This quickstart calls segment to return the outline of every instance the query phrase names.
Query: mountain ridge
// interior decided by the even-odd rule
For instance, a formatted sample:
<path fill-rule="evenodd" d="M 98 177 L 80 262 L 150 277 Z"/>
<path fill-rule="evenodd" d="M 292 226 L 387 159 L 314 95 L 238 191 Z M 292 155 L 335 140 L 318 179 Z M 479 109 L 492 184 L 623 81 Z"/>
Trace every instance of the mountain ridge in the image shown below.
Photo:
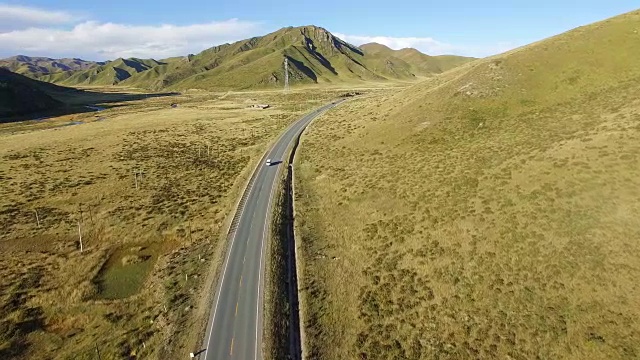
<path fill-rule="evenodd" d="M 262 36 L 257 36 L 234 42 L 214 46 L 199 53 L 157 61 L 153 59 L 118 59 L 102 63 L 86 62 L 87 69 L 67 69 L 63 71 L 39 71 L 33 68 L 22 69 L 24 74 L 37 79 L 67 86 L 86 85 L 125 85 L 155 90 L 166 89 L 180 90 L 192 88 L 203 89 L 241 89 L 282 86 L 284 79 L 283 58 L 289 59 L 289 77 L 292 85 L 304 84 L 379 81 L 408 81 L 442 72 L 452 68 L 451 63 L 460 64 L 475 59 L 455 56 L 451 58 L 434 57 L 420 53 L 405 57 L 402 52 L 389 49 L 381 52 L 371 52 L 346 42 L 322 27 L 308 25 L 296 27 L 286 27 Z M 0 66 L 8 59 L 0 61 Z"/>
<path fill-rule="evenodd" d="M 4 59 L 0 59 L 0 67 L 6 68 L 13 72 L 24 75 L 39 75 L 48 74 L 66 71 L 72 71 L 85 70 L 105 64 L 107 62 L 101 62 L 89 61 L 77 58 L 63 58 L 57 59 L 46 57 L 35 57 L 23 55 L 17 55 Z"/>

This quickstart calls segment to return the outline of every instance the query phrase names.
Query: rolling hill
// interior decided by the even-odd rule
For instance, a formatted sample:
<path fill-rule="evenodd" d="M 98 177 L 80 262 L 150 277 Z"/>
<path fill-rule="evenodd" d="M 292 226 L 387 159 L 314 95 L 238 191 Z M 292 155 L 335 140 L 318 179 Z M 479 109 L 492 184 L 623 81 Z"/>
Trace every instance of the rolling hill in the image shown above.
<path fill-rule="evenodd" d="M 640 357 L 640 287 L 636 286 L 640 273 L 640 104 L 640 11 L 634 11 L 502 54 L 470 63 L 420 83 L 405 91 L 350 101 L 309 128 L 298 149 L 296 215 L 303 271 L 301 305 L 306 311 L 308 350 L 315 358 L 440 359 L 508 358 L 513 359 L 627 359 Z"/>
<path fill-rule="evenodd" d="M 441 72 L 442 68 L 428 69 L 421 63 L 432 58 L 411 58 L 403 59 L 385 54 L 370 54 L 339 39 L 323 28 L 312 26 L 284 28 L 267 35 L 214 47 L 192 56 L 158 67 L 153 75 L 141 73 L 133 76 L 122 84 L 155 88 L 186 89 L 190 88 L 211 89 L 241 89 L 257 87 L 282 86 L 284 78 L 283 59 L 287 58 L 290 64 L 290 80 L 292 84 L 333 83 L 389 80 L 412 80 L 419 74 Z M 460 59 L 463 63 L 469 59 Z"/>
<path fill-rule="evenodd" d="M 431 75 L 441 73 L 471 61 L 476 60 L 475 58 L 468 57 L 447 55 L 431 56 L 422 53 L 416 49 L 410 48 L 406 48 L 399 50 L 394 50 L 384 45 L 376 43 L 369 43 L 359 46 L 364 53 L 371 58 L 379 58 L 385 61 L 400 60 L 405 62 L 413 74 L 420 75 Z"/>
<path fill-rule="evenodd" d="M 267 35 L 213 47 L 198 54 L 158 61 L 151 59 L 119 59 L 103 63 L 82 63 L 75 68 L 64 68 L 65 71 L 52 71 L 63 67 L 52 59 L 35 61 L 42 58 L 16 57 L 6 66 L 14 71 L 21 72 L 41 80 L 68 86 L 87 85 L 113 85 L 118 84 L 156 90 L 165 89 L 240 89 L 282 86 L 284 79 L 283 61 L 286 57 L 290 63 L 289 74 L 291 84 L 338 83 L 395 80 L 413 80 L 420 76 L 440 73 L 460 64 L 468 62 L 474 59 L 456 56 L 428 56 L 413 49 L 394 51 L 385 47 L 380 49 L 372 44 L 359 48 L 344 42 L 323 28 L 312 26 L 284 28 Z"/>
<path fill-rule="evenodd" d="M 40 82 L 12 72 L 4 68 L 0 68 L 0 119 L 20 115 L 46 110 L 54 109 L 63 106 L 63 103 L 55 99 L 46 92 L 47 88 L 57 87 L 54 85 Z"/>
<path fill-rule="evenodd" d="M 164 64 L 165 63 L 150 59 L 140 59 L 134 58 L 124 59 L 120 58 L 115 60 L 107 62 L 105 64 L 82 71 L 73 71 L 59 72 L 35 77 L 40 80 L 68 86 L 89 85 L 116 85 L 138 73 L 142 73 Z"/>
<path fill-rule="evenodd" d="M 0 68 L 4 68 L 19 74 L 39 80 L 68 86 L 87 85 L 114 85 L 136 74 L 166 63 L 150 59 L 142 59 L 134 58 L 124 59 L 120 58 L 112 61 L 100 62 L 87 61 L 79 59 L 55 59 L 43 57 L 32 57 L 20 55 L 0 60 Z"/>

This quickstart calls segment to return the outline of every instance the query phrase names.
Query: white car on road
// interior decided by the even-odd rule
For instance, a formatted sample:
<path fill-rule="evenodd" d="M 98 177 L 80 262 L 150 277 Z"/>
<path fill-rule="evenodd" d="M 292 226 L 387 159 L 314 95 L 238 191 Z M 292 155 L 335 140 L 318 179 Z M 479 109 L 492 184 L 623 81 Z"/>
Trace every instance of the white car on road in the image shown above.
<path fill-rule="evenodd" d="M 267 159 L 266 162 L 266 166 L 271 166 L 272 162 L 272 161 L 271 159 Z"/>

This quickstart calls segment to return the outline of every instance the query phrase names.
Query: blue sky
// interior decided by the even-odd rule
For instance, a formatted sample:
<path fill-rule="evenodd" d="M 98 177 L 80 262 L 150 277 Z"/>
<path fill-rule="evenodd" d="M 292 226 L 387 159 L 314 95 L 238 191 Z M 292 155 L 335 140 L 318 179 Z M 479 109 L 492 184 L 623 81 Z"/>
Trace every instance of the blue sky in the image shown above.
<path fill-rule="evenodd" d="M 473 56 L 491 55 L 587 24 L 639 8 L 640 2 L 627 0 L 599 1 L 591 0 L 575 1 L 549 0 L 527 1 L 468 0 L 432 1 L 330 0 L 306 2 L 220 0 L 216 1 L 163 1 L 119 0 L 97 1 L 58 0 L 0 1 L 0 57 L 20 54 L 50 56 L 73 56 L 101 60 L 123 56 L 155 57 L 159 58 L 198 52 L 211 46 L 267 33 L 282 27 L 312 24 L 322 26 L 357 45 L 374 40 L 395 48 L 410 46 L 431 54 L 450 53 Z"/>

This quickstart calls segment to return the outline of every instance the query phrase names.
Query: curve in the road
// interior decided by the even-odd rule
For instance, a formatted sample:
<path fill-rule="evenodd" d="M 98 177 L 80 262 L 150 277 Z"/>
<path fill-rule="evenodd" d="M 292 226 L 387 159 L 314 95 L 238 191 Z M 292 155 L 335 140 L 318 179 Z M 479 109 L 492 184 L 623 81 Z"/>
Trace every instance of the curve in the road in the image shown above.
<path fill-rule="evenodd" d="M 223 267 L 222 275 L 219 281 L 204 344 L 204 359 L 209 360 L 236 359 L 262 359 L 262 317 L 265 241 L 269 233 L 270 220 L 272 209 L 271 202 L 278 176 L 279 164 L 268 166 L 262 160 L 256 168 L 237 210 L 236 218 L 230 229 L 231 243 Z M 269 158 L 275 161 L 283 161 L 293 142 L 302 132 L 310 122 L 327 110 L 339 104 L 342 100 L 325 105 L 304 116 L 287 128 L 263 158 Z"/>

